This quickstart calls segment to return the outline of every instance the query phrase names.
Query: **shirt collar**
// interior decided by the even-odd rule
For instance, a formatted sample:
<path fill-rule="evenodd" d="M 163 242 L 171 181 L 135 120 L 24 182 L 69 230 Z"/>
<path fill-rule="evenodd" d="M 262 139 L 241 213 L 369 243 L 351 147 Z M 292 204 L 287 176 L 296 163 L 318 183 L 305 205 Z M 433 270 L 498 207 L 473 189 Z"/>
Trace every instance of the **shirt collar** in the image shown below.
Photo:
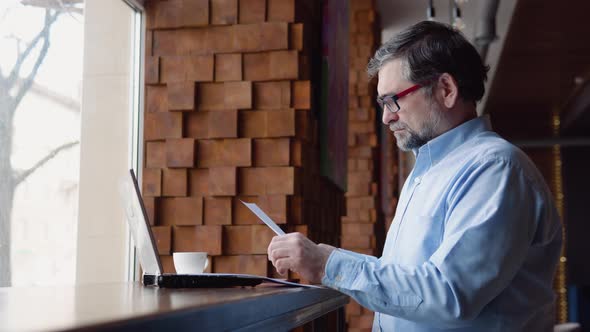
<path fill-rule="evenodd" d="M 484 115 L 465 122 L 458 126 L 446 132 L 431 140 L 418 149 L 414 149 L 413 151 L 416 157 L 416 164 L 425 162 L 429 165 L 422 165 L 429 167 L 433 166 L 441 160 L 449 153 L 466 141 L 480 133 L 492 130 L 490 119 L 488 115 Z"/>

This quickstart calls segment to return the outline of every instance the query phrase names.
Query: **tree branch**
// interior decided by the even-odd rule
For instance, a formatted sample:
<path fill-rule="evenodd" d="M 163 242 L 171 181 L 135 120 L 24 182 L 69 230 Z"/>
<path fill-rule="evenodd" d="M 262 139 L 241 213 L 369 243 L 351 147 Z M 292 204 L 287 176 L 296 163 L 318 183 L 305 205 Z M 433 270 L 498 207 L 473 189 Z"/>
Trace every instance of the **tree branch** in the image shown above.
<path fill-rule="evenodd" d="M 17 78 L 20 74 L 20 72 L 22 65 L 26 60 L 30 54 L 32 50 L 36 47 L 40 40 L 43 39 L 47 42 L 49 38 L 49 35 L 52 24 L 55 22 L 60 13 L 56 11 L 55 15 L 51 15 L 48 8 L 45 13 L 45 21 L 43 29 L 39 32 L 27 47 L 17 58 L 17 60 L 8 78 L 8 86 L 13 86 Z M 45 54 L 41 58 L 41 53 L 37 60 L 37 61 L 44 58 Z"/>
<path fill-rule="evenodd" d="M 7 36 L 6 35 L 6 39 L 12 39 L 15 41 L 16 49 L 16 58 L 18 59 L 21 54 L 22 54 L 21 49 L 21 44 L 23 44 L 23 40 L 13 33 Z"/>
<path fill-rule="evenodd" d="M 5 8 L 4 12 L 3 10 L 0 18 L 0 22 L 4 21 L 5 19 L 8 15 L 12 8 L 10 7 L 6 8 Z"/>
<path fill-rule="evenodd" d="M 82 4 L 83 4 L 84 0 L 20 0 L 20 4 L 27 6 L 37 7 L 49 9 L 53 9 L 66 12 L 70 15 L 77 20 L 72 14 L 78 14 L 83 15 L 83 8 L 76 6 Z"/>
<path fill-rule="evenodd" d="M 69 111 L 80 113 L 80 104 L 79 100 L 70 97 L 59 93 L 46 86 L 44 86 L 34 81 L 29 89 L 29 93 L 34 93 L 40 96 L 65 108 Z M 24 79 L 19 79 L 16 83 L 23 84 Z"/>
<path fill-rule="evenodd" d="M 50 45 L 50 41 L 49 37 L 50 29 L 49 29 L 51 25 L 55 20 L 59 13 L 57 13 L 50 19 L 49 9 L 46 12 L 46 23 L 48 19 L 52 22 L 46 25 L 47 28 L 44 39 L 44 43 L 37 59 L 32 70 L 27 77 L 23 80 L 23 84 L 19 86 L 16 95 L 14 99 L 14 105 L 13 112 L 16 110 L 21 101 L 24 96 L 28 91 L 32 85 L 39 69 L 45 58 Z"/>
<path fill-rule="evenodd" d="M 27 170 L 22 171 L 18 172 L 14 179 L 13 183 L 15 187 L 25 180 L 33 173 L 49 161 L 62 151 L 77 145 L 79 144 L 79 141 L 74 141 L 62 145 L 56 148 L 49 153 L 45 157 L 40 160 L 33 166 Z"/>
<path fill-rule="evenodd" d="M 60 8 L 58 7 L 67 8 L 72 7 L 76 5 L 81 4 L 85 1 L 81 0 L 20 0 L 20 3 L 23 5 L 46 8 Z"/>

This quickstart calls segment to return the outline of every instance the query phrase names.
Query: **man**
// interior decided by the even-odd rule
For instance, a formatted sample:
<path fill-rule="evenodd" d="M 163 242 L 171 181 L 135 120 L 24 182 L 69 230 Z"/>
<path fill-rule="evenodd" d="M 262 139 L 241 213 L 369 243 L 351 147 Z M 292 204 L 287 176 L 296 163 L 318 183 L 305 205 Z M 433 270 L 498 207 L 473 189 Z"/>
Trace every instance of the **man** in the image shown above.
<path fill-rule="evenodd" d="M 268 248 L 269 258 L 281 275 L 289 270 L 298 272 L 303 278 L 326 285 L 348 295 L 365 307 L 376 312 L 373 331 L 551 331 L 554 317 L 554 298 L 552 282 L 561 247 L 561 225 L 550 193 L 541 175 L 525 154 L 492 131 L 487 117 L 476 117 L 476 103 L 483 96 L 487 70 L 476 51 L 461 34 L 446 25 L 434 22 L 421 22 L 402 32 L 380 48 L 368 65 L 369 76 L 378 75 L 378 102 L 383 109 L 382 120 L 393 133 L 400 149 L 414 151 L 416 163 L 401 192 L 394 220 L 388 233 L 382 257 L 363 255 L 321 244 L 317 245 L 298 233 L 275 237 Z"/>

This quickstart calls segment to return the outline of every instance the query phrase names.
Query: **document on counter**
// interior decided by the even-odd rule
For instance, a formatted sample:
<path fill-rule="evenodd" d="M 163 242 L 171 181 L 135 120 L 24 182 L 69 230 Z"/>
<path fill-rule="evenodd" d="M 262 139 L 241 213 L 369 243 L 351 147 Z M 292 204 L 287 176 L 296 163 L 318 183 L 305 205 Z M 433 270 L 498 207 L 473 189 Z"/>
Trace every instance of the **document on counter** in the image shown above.
<path fill-rule="evenodd" d="M 285 233 L 271 218 L 254 203 L 247 203 L 240 200 L 245 206 L 249 209 L 261 220 L 278 235 L 285 235 Z"/>
<path fill-rule="evenodd" d="M 278 235 L 285 235 L 285 233 L 271 218 L 254 203 L 247 203 L 240 200 L 245 206 L 249 209 L 261 220 Z M 293 286 L 297 286 L 309 288 L 326 288 L 325 286 L 317 285 L 313 285 L 301 284 L 280 279 L 269 278 L 265 278 L 266 281 L 287 285 Z"/>

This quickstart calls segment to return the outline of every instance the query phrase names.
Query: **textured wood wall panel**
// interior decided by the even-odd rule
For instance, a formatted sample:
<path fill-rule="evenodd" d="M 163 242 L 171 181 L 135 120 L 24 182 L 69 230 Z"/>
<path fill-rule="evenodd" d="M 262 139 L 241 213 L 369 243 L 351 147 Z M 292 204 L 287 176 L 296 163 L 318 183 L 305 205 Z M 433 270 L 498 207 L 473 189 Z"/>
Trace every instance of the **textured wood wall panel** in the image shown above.
<path fill-rule="evenodd" d="M 383 219 L 376 208 L 381 194 L 378 184 L 380 176 L 378 165 L 380 148 L 376 127 L 381 124 L 374 106 L 376 94 L 376 86 L 374 81 L 368 82 L 366 78 L 366 65 L 378 46 L 375 41 L 379 39 L 379 28 L 376 22 L 375 1 L 351 0 L 349 12 L 349 54 L 350 64 L 349 69 L 348 158 L 348 189 L 346 193 L 346 216 L 341 218 L 341 244 L 343 248 L 368 255 L 379 256 L 380 250 L 376 230 L 384 237 Z M 353 301 L 346 306 L 346 318 L 348 331 L 371 331 L 374 314 Z M 305 100 L 307 88 L 301 87 L 302 100 Z M 389 159 L 383 167 L 391 168 L 395 167 Z M 391 141 L 391 135 L 385 133 L 388 137 Z"/>
<path fill-rule="evenodd" d="M 252 166 L 251 145 L 251 139 L 243 138 L 238 139 L 206 140 L 199 140 L 199 146 L 198 167 L 221 167 L 225 166 L 242 167 Z"/>
<path fill-rule="evenodd" d="M 238 138 L 238 114 L 237 110 L 230 110 L 228 111 L 216 111 L 208 113 L 208 138 Z"/>
<path fill-rule="evenodd" d="M 146 106 L 146 113 L 163 112 L 168 112 L 167 95 L 167 91 L 166 86 L 160 85 L 161 86 L 155 85 L 151 85 L 146 87 L 146 96 L 145 100 Z"/>
<path fill-rule="evenodd" d="M 314 83 L 310 78 L 312 57 L 319 57 L 320 6 L 318 2 L 305 0 L 156 0 L 147 2 L 146 59 L 145 63 L 144 166 L 142 174 L 144 202 L 157 239 L 164 271 L 174 272 L 171 254 L 178 251 L 206 251 L 212 260 L 208 271 L 242 273 L 277 276 L 266 257 L 266 249 L 274 233 L 259 221 L 240 201 L 255 202 L 287 231 L 301 231 L 315 241 L 337 245 L 340 231 L 340 217 L 345 213 L 343 192 L 319 175 L 319 150 L 317 117 L 313 108 L 312 94 Z M 306 7 L 308 15 L 300 15 Z"/>
<path fill-rule="evenodd" d="M 253 108 L 258 109 L 286 109 L 291 107 L 291 81 L 280 81 L 278 82 L 258 82 L 254 83 L 253 88 L 254 102 Z"/>
<path fill-rule="evenodd" d="M 298 51 L 293 50 L 291 51 L 279 51 L 256 53 L 248 53 L 244 55 L 243 63 L 244 69 L 244 79 L 251 81 L 265 81 L 280 80 L 297 79 L 299 71 L 298 57 Z"/>
<path fill-rule="evenodd" d="M 190 138 L 182 138 L 178 139 L 167 139 L 165 144 L 166 154 L 166 166 L 172 168 L 189 168 L 194 167 L 195 163 L 196 147 L 194 139 Z"/>
<path fill-rule="evenodd" d="M 152 229 L 156 244 L 157 250 L 160 255 L 170 255 L 171 251 L 171 238 L 172 240 L 171 231 L 171 226 L 153 226 Z"/>
<path fill-rule="evenodd" d="M 204 215 L 204 223 L 207 225 L 231 225 L 232 221 L 232 202 L 231 197 L 207 197 L 204 202 L 205 206 Z"/>
<path fill-rule="evenodd" d="M 187 196 L 187 169 L 183 168 L 176 169 L 170 168 L 163 168 L 162 171 L 162 196 L 171 197 L 182 197 Z"/>
<path fill-rule="evenodd" d="M 211 195 L 216 196 L 235 196 L 237 192 L 237 169 L 234 167 L 214 167 L 209 169 L 209 181 L 208 190 Z"/>
<path fill-rule="evenodd" d="M 253 23 L 257 23 L 264 22 L 266 18 L 266 0 L 239 0 L 239 23 L 242 24 Z"/>
<path fill-rule="evenodd" d="M 203 224 L 203 197 L 179 197 L 177 198 L 163 198 L 159 200 L 159 209 L 158 223 L 162 225 L 199 225 Z"/>
<path fill-rule="evenodd" d="M 146 142 L 146 162 L 145 166 L 148 168 L 163 168 L 167 166 L 166 157 L 166 141 L 153 141 L 151 142 Z"/>
<path fill-rule="evenodd" d="M 238 24 L 238 0 L 210 0 L 211 24 L 216 25 L 223 25 Z"/>
<path fill-rule="evenodd" d="M 223 82 L 226 81 L 238 81 L 242 80 L 242 54 L 238 53 L 236 54 L 219 54 L 215 55 L 215 81 Z"/>
<path fill-rule="evenodd" d="M 144 119 L 144 140 L 160 140 L 170 138 L 182 138 L 183 129 L 182 124 L 182 114 L 175 112 L 160 112 L 156 113 L 146 113 Z"/>
<path fill-rule="evenodd" d="M 161 196 L 162 180 L 162 169 L 144 169 L 143 173 L 142 192 L 142 196 L 150 197 Z"/>
<path fill-rule="evenodd" d="M 204 225 L 200 226 L 175 226 L 173 229 L 173 252 L 180 252 L 201 251 L 206 252 L 210 255 L 214 256 L 222 254 L 222 226 L 214 225 Z"/>

